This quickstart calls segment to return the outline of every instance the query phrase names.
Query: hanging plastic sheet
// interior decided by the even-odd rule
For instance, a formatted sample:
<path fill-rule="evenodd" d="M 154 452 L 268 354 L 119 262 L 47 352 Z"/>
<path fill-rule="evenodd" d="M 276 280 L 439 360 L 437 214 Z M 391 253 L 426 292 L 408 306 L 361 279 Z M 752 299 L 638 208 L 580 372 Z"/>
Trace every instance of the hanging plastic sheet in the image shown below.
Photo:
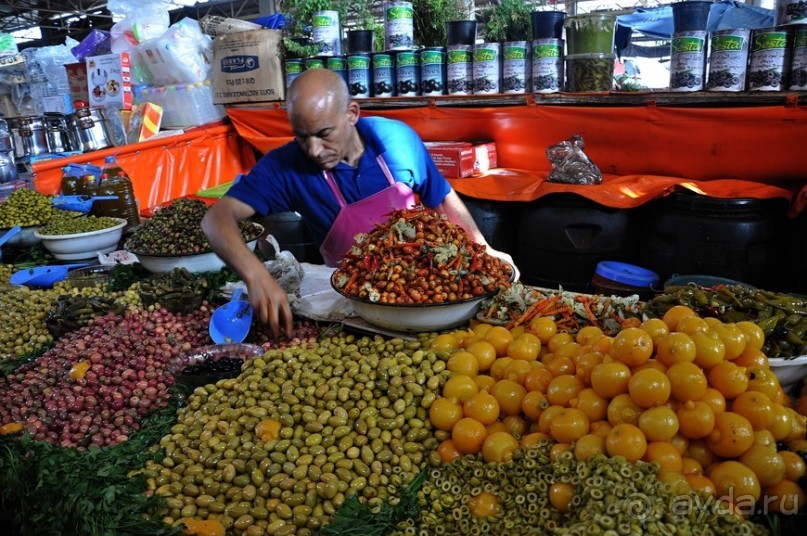
<path fill-rule="evenodd" d="M 41 193 L 54 194 L 59 192 L 62 167 L 72 163 L 90 163 L 101 166 L 108 155 L 115 155 L 119 164 L 130 175 L 141 211 L 180 197 L 191 195 L 201 189 L 208 188 L 232 180 L 237 174 L 247 172 L 255 163 L 254 154 L 251 148 L 241 140 L 231 125 L 193 129 L 180 135 L 155 139 L 140 143 L 106 149 L 71 157 L 40 162 L 33 165 L 35 189 Z"/>
<path fill-rule="evenodd" d="M 377 115 L 402 120 L 415 129 L 424 141 L 456 141 L 493 140 L 497 146 L 499 168 L 478 179 L 462 179 L 450 181 L 458 192 L 477 198 L 504 201 L 531 201 L 549 193 L 566 191 L 578 193 L 604 205 L 619 208 L 631 208 L 666 193 L 677 185 L 686 185 L 717 197 L 783 197 L 789 200 L 805 185 L 806 174 L 802 155 L 807 126 L 807 107 L 791 105 L 711 108 L 644 106 L 599 107 L 541 105 L 479 108 L 423 107 L 392 110 L 362 110 L 363 115 Z M 604 174 L 602 185 L 581 186 L 547 183 L 549 166 L 545 148 L 576 133 L 586 139 L 586 153 Z M 241 135 L 262 153 L 291 141 L 292 135 L 285 110 L 276 105 L 270 108 L 228 108 L 228 114 Z"/>

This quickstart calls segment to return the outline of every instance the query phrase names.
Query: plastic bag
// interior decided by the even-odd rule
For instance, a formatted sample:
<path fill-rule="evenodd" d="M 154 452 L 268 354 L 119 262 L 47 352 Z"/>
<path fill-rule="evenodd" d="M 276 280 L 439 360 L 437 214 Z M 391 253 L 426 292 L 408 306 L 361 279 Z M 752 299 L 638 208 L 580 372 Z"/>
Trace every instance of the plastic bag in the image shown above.
<path fill-rule="evenodd" d="M 587 157 L 583 150 L 585 146 L 582 136 L 574 135 L 566 140 L 548 147 L 546 151 L 547 157 L 551 165 L 548 181 L 569 184 L 590 185 L 602 183 L 602 174 L 598 167 Z"/>
<path fill-rule="evenodd" d="M 148 72 L 143 69 L 136 60 L 135 48 L 141 42 L 159 37 L 167 30 L 170 24 L 168 9 L 170 3 L 166 0 L 108 0 L 107 7 L 113 14 L 124 17 L 110 28 L 110 48 L 113 53 L 128 53 L 131 60 L 131 75 L 133 85 L 149 83 Z"/>
<path fill-rule="evenodd" d="M 135 48 L 137 61 L 148 74 L 148 79 L 152 85 L 159 86 L 179 84 L 192 84 L 205 81 L 209 76 L 212 63 L 212 39 L 203 33 L 197 20 L 185 18 L 173 25 L 159 37 L 141 43 Z"/>

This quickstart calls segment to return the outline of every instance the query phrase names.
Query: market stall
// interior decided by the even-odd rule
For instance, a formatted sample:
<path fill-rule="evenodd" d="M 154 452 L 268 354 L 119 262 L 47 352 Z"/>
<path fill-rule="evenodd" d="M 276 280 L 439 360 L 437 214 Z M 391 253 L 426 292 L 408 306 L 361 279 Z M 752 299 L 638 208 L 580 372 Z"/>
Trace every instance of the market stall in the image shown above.
<path fill-rule="evenodd" d="M 598 34 L 570 43 L 568 92 L 558 93 L 556 70 L 537 80 L 524 79 L 524 55 L 502 54 L 503 79 L 494 81 L 491 52 L 519 48 L 512 40 L 525 32 L 557 52 L 559 38 L 589 29 L 557 12 L 507 0 L 485 12 L 485 44 L 460 35 L 421 2 L 393 2 L 385 10 L 385 51 L 351 50 L 353 69 L 371 64 L 389 76 L 389 57 L 408 58 L 415 34 L 420 45 L 447 42 L 455 58 L 465 58 L 465 78 L 441 79 L 442 69 L 423 69 L 421 82 L 394 86 L 416 95 L 392 97 L 392 81 L 344 71 L 364 114 L 400 119 L 428 142 L 480 142 L 492 169 L 449 181 L 466 199 L 500 204 L 521 217 L 520 207 L 562 199 L 549 213 L 527 212 L 508 238 L 533 256 L 517 270 L 448 218 L 417 203 L 393 210 L 353 237 L 333 267 L 302 262 L 266 233 L 263 219 L 235 221 L 226 237 L 285 291 L 293 314 L 288 332 L 266 324 L 246 281 L 227 264 L 210 226 L 212 199 L 262 154 L 292 139 L 283 97 L 274 17 L 257 23 L 220 18 L 169 24 L 161 1 L 122 2 L 111 60 L 86 55 L 87 100 L 124 97 L 123 77 L 111 81 L 105 68 L 135 58 L 131 74 L 145 84 L 125 141 L 117 136 L 128 106 L 75 106 L 73 113 L 24 115 L 0 141 L 0 155 L 19 150 L 20 176 L 6 182 L 0 209 L 0 525 L 8 534 L 226 535 L 599 534 L 802 534 L 807 512 L 807 297 L 727 277 L 718 269 L 672 278 L 610 256 L 625 253 L 632 208 L 656 212 L 638 225 L 650 231 L 661 220 L 698 245 L 696 258 L 790 283 L 769 251 L 784 244 L 794 263 L 804 236 L 777 234 L 786 216 L 804 221 L 804 91 L 785 88 L 727 98 L 687 92 L 611 93 L 616 14 L 594 14 Z M 285 56 L 286 67 L 338 67 L 341 28 L 336 10 L 314 14 L 304 2 L 290 2 L 289 38 L 304 20 L 315 21 L 317 55 Z M 586 185 L 564 179 L 546 149 L 565 140 L 564 149 L 585 149 Z M 560 274 L 581 272 L 586 291 L 528 282 L 534 268 L 547 266 Z M 602 248 L 567 258 L 548 247 L 556 235 Z M 701 14 L 686 38 L 706 40 L 709 2 L 692 2 L 685 7 Z M 448 35 L 435 42 L 414 19 L 428 13 Z M 655 258 L 669 270 L 683 255 L 660 242 Z M 63 50 L 24 58 L 46 70 Z M 664 201 L 692 210 L 675 219 L 652 203 Z M 96 53 L 105 36 L 95 34 L 77 50 Z M 372 3 L 354 2 L 355 17 L 374 11 Z M 420 56 L 426 67 L 442 52 L 428 47 Z M 726 229 L 717 241 L 709 228 L 717 219 Z M 220 76 L 205 77 L 211 52 Z M 212 46 L 202 29 L 227 36 Z M 773 77 L 751 77 L 756 84 L 782 84 Z M 520 29 L 506 24 L 510 11 L 519 14 Z M 28 89 L 53 91 L 39 78 Z M 33 110 L 45 99 L 18 99 Z M 110 129 L 96 138 L 88 133 L 101 124 Z M 578 52 L 603 41 L 607 50 Z"/>

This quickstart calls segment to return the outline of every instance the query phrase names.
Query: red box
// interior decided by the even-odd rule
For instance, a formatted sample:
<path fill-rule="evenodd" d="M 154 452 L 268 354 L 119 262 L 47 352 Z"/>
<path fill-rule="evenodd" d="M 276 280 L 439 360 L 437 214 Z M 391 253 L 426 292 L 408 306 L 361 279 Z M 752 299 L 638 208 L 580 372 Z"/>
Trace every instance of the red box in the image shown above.
<path fill-rule="evenodd" d="M 89 103 L 89 86 L 87 72 L 87 66 L 85 62 L 80 63 L 66 64 L 64 66 L 67 76 L 71 99 L 74 105 L 78 102 Z"/>
<path fill-rule="evenodd" d="M 485 174 L 489 169 L 497 167 L 497 153 L 495 143 L 491 142 L 480 143 L 462 142 L 425 142 L 427 149 L 440 172 L 447 178 L 464 178 Z"/>

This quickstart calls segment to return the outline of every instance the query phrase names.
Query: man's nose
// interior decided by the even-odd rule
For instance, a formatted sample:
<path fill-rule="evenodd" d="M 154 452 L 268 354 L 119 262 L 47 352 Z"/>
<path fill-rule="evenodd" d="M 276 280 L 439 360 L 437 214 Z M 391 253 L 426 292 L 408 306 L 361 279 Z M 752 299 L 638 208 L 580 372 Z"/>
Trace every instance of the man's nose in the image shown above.
<path fill-rule="evenodd" d="M 316 158 L 321 153 L 322 149 L 322 141 L 314 137 L 310 137 L 306 142 L 306 148 L 308 153 L 311 157 Z"/>

